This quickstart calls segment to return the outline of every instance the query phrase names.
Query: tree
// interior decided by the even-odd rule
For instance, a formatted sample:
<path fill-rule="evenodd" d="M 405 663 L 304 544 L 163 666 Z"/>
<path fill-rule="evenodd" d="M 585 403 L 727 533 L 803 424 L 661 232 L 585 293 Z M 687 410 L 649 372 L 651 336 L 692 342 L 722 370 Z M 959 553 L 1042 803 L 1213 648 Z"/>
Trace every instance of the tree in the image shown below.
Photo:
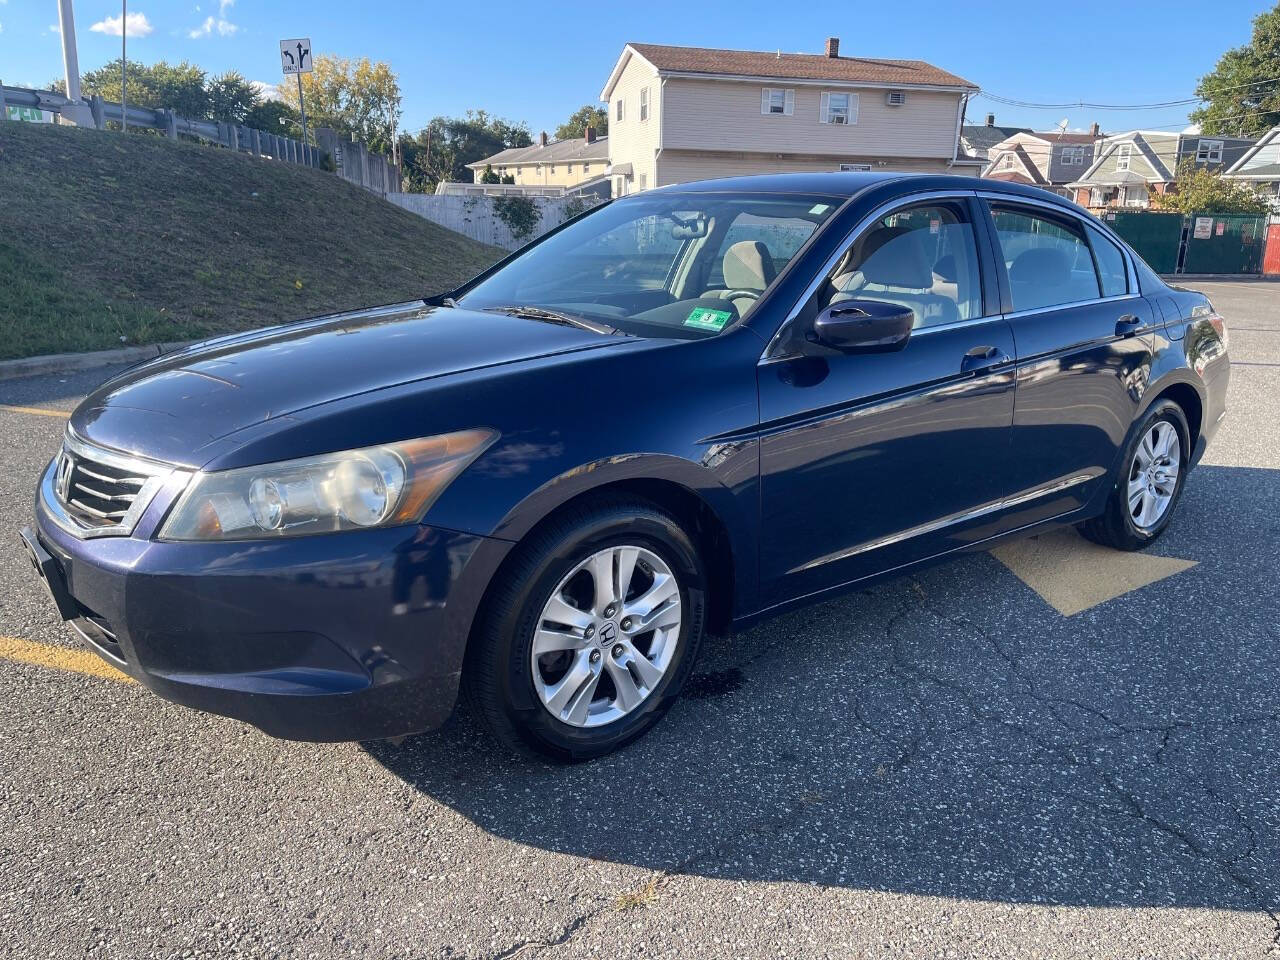
<path fill-rule="evenodd" d="M 206 87 L 209 104 L 208 117 L 213 120 L 245 124 L 262 103 L 262 95 L 243 75 L 236 71 L 230 71 L 208 80 Z"/>
<path fill-rule="evenodd" d="M 244 122 L 247 126 L 275 134 L 284 134 L 297 138 L 301 137 L 300 116 L 296 110 L 280 100 L 272 99 L 263 99 L 246 114 Z"/>
<path fill-rule="evenodd" d="M 405 189 L 410 192 L 432 192 L 439 182 L 472 182 L 472 173 L 465 165 L 482 160 L 503 150 L 532 145 L 532 138 L 527 125 L 493 117 L 483 110 L 468 110 L 463 117 L 436 117 L 415 137 L 401 136 L 400 144 Z"/>
<path fill-rule="evenodd" d="M 494 171 L 491 164 L 486 164 L 480 182 L 484 184 L 501 184 L 501 177 Z"/>
<path fill-rule="evenodd" d="M 208 118 L 210 101 L 206 85 L 206 74 L 202 69 L 186 61 L 176 65 L 161 61 L 149 66 L 129 60 L 127 99 L 130 105 L 173 110 L 179 116 L 196 119 Z M 121 98 L 121 61 L 115 60 L 81 76 L 82 90 L 85 95 L 98 95 L 117 104 Z"/>
<path fill-rule="evenodd" d="M 1197 166 L 1191 158 L 1179 167 L 1176 191 L 1168 194 L 1152 194 L 1150 200 L 1153 208 L 1189 214 L 1197 213 L 1222 214 L 1266 214 L 1269 210 L 1268 202 L 1245 183 L 1224 177 L 1219 173 Z"/>
<path fill-rule="evenodd" d="M 368 58 L 354 59 L 328 54 L 316 54 L 313 62 L 314 72 L 301 76 L 309 125 L 330 127 L 345 137 L 353 135 L 376 152 L 389 153 L 401 114 L 401 95 L 397 77 L 386 62 L 371 62 Z M 278 87 L 280 98 L 296 111 L 299 106 L 296 82 L 290 79 Z"/>
<path fill-rule="evenodd" d="M 1212 73 L 1201 78 L 1195 92 L 1207 102 L 1190 114 L 1191 120 L 1201 125 L 1204 133 L 1212 135 L 1239 134 L 1258 136 L 1280 122 L 1280 3 L 1273 9 L 1254 18 L 1252 37 L 1249 43 L 1223 53 Z"/>
<path fill-rule="evenodd" d="M 586 104 L 573 113 L 568 120 L 557 128 L 554 135 L 558 140 L 584 137 L 586 127 L 590 126 L 594 128 L 598 136 L 606 136 L 608 128 L 608 111 L 602 107 Z"/>

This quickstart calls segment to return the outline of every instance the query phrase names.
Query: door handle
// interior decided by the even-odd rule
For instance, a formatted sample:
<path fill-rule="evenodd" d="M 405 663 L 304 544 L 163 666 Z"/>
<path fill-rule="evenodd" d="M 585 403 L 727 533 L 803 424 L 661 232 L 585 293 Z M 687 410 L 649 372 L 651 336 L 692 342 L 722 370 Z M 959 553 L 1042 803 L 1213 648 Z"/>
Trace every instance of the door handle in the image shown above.
<path fill-rule="evenodd" d="M 962 360 L 961 367 L 961 373 L 975 373 L 1011 362 L 1011 358 L 997 347 L 993 346 L 978 346 L 967 351 Z"/>
<path fill-rule="evenodd" d="M 1136 315 L 1129 314 L 1121 317 L 1117 320 L 1115 328 L 1115 336 L 1120 337 L 1130 337 L 1136 334 L 1143 323 Z"/>

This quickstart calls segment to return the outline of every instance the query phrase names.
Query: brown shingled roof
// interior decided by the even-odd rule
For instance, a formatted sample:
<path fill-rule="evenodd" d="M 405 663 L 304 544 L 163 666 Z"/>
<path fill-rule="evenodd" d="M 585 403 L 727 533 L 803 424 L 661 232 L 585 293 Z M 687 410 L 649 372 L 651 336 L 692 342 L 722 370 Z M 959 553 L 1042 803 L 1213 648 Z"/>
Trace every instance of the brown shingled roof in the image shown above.
<path fill-rule="evenodd" d="M 967 80 L 922 61 L 876 59 L 856 57 L 828 57 L 822 54 L 760 52 L 632 43 L 631 47 L 661 71 L 804 80 L 825 80 L 857 83 L 929 85 L 955 87 L 977 87 Z"/>

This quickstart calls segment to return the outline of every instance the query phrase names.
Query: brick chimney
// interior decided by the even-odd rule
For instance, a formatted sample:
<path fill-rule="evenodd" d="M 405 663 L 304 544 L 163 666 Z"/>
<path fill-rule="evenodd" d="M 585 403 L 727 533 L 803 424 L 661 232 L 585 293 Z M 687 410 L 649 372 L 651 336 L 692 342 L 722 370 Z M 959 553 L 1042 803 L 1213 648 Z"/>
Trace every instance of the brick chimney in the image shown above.
<path fill-rule="evenodd" d="M 985 120 L 985 125 L 988 127 L 995 127 L 995 113 L 987 113 Z"/>
<path fill-rule="evenodd" d="M 1091 126 L 1090 130 L 1090 134 L 1095 138 L 1100 136 L 1100 128 L 1099 123 L 1095 122 Z"/>
<path fill-rule="evenodd" d="M 591 144 L 595 142 L 597 138 L 596 129 L 589 125 L 584 128 L 584 136 L 586 144 Z"/>
<path fill-rule="evenodd" d="M 825 47 L 825 55 L 829 58 L 839 58 L 839 37 L 827 37 Z"/>
<path fill-rule="evenodd" d="M 548 144 L 548 135 L 546 131 L 542 131 L 539 136 L 539 145 L 542 147 L 546 147 Z"/>

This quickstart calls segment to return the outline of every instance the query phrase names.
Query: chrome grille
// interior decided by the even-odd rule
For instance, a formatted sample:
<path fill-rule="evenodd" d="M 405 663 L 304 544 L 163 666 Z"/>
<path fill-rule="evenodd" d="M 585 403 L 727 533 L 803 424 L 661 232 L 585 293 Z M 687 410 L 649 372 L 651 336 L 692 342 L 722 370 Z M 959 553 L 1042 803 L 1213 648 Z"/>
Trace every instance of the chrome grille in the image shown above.
<path fill-rule="evenodd" d="M 65 529 L 80 537 L 129 535 L 154 496 L 170 477 L 183 472 L 166 465 L 94 446 L 68 432 L 62 448 L 46 477 L 44 500 L 51 506 L 54 519 Z"/>
<path fill-rule="evenodd" d="M 116 525 L 122 522 L 138 495 L 147 478 L 142 476 L 132 476 L 129 471 L 78 456 L 64 449 L 59 467 L 59 494 L 64 504 L 77 519 L 90 526 Z"/>

